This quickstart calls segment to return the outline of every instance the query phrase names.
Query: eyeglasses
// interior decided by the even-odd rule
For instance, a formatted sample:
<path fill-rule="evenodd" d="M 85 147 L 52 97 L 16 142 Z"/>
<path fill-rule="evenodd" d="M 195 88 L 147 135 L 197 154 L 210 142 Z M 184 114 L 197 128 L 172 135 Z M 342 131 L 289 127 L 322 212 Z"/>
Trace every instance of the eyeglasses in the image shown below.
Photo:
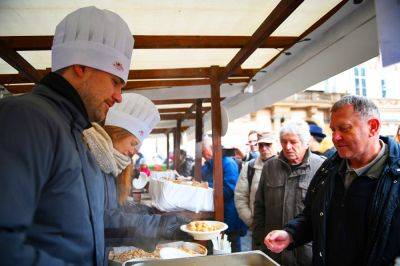
<path fill-rule="evenodd" d="M 267 147 L 268 148 L 272 146 L 272 143 L 258 143 L 258 145 L 260 148 L 263 147 Z"/>

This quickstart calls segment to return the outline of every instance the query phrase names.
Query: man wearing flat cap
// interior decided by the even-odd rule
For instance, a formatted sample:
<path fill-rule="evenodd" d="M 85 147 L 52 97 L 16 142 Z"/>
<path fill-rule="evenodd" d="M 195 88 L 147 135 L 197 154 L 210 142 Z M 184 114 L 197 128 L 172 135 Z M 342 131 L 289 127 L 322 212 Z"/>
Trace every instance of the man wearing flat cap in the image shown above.
<path fill-rule="evenodd" d="M 244 239 L 244 243 L 247 241 L 251 243 L 253 218 L 254 212 L 254 206 L 255 196 L 259 183 L 262 170 L 265 162 L 276 156 L 275 144 L 276 142 L 274 134 L 270 132 L 257 133 L 257 141 L 259 156 L 245 163 L 241 170 L 234 194 L 235 205 L 240 218 L 244 221 L 249 228 L 249 231 Z M 249 243 L 248 246 L 252 246 Z"/>
<path fill-rule="evenodd" d="M 109 109 L 115 103 L 121 101 L 121 88 L 127 81 L 133 45 L 132 35 L 127 24 L 115 13 L 93 7 L 85 7 L 70 13 L 57 25 L 52 45 L 52 72 L 45 76 L 35 87 L 31 93 L 16 97 L 9 97 L 0 101 L 0 156 L 2 161 L 0 165 L 0 186 L 3 190 L 0 194 L 0 260 L 2 265 L 102 265 L 104 254 L 104 228 L 103 224 L 104 204 L 104 186 L 100 169 L 81 138 L 83 130 L 91 126 L 90 122 L 103 122 Z"/>

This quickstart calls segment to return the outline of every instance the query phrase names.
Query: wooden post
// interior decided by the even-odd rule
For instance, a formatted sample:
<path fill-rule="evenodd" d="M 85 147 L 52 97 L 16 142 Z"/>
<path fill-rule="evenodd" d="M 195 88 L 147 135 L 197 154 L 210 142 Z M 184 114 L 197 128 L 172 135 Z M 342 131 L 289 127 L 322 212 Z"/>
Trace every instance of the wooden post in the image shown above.
<path fill-rule="evenodd" d="M 169 138 L 169 134 L 170 136 L 169 132 L 164 135 L 166 135 L 167 143 L 167 158 L 166 163 L 166 167 L 168 170 L 170 166 L 169 163 L 169 155 L 170 151 Z"/>
<path fill-rule="evenodd" d="M 174 133 L 175 138 L 174 139 L 174 170 L 177 170 L 180 162 L 180 151 L 181 133 L 181 122 L 182 122 L 179 118 L 177 121 L 177 126 Z"/>
<path fill-rule="evenodd" d="M 212 131 L 213 153 L 213 175 L 214 201 L 215 219 L 219 221 L 223 221 L 224 219 L 223 179 L 222 159 L 221 140 L 221 118 L 220 97 L 219 66 L 212 66 L 210 69 L 211 91 L 211 109 Z"/>
<path fill-rule="evenodd" d="M 203 126 L 202 103 L 202 99 L 197 99 L 195 103 L 196 107 L 195 108 L 196 112 L 195 129 L 195 137 L 196 141 L 195 152 L 195 163 L 194 176 L 195 180 L 199 181 L 200 182 L 202 178 L 201 175 L 202 153 L 202 144 Z"/>

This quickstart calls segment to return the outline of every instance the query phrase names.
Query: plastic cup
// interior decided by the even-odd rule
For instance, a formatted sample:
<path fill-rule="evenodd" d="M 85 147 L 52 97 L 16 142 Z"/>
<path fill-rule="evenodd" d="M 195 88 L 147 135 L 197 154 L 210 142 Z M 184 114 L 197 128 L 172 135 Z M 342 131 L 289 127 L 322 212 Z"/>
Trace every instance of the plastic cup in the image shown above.
<path fill-rule="evenodd" d="M 231 247 L 230 247 L 226 249 L 217 249 L 213 248 L 213 254 L 215 255 L 230 254 L 231 252 Z"/>

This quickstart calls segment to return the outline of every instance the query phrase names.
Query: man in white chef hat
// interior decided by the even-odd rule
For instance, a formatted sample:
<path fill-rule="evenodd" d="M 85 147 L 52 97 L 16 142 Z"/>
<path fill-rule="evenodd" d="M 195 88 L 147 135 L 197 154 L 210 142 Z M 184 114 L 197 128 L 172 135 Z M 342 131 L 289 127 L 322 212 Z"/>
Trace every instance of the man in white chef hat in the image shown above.
<path fill-rule="evenodd" d="M 83 130 L 90 127 L 92 122 L 102 122 L 113 104 L 121 101 L 121 90 L 128 78 L 133 45 L 133 38 L 128 26 L 121 17 L 111 11 L 98 9 L 94 7 L 85 7 L 68 14 L 56 27 L 52 49 L 52 72 L 45 76 L 34 88 L 32 92 L 18 97 L 9 97 L 0 101 L 0 156 L 2 160 L 0 167 L 0 186 L 3 190 L 0 194 L 0 260 L 3 265 L 102 265 L 104 256 L 104 187 L 101 171 L 82 138 Z"/>

